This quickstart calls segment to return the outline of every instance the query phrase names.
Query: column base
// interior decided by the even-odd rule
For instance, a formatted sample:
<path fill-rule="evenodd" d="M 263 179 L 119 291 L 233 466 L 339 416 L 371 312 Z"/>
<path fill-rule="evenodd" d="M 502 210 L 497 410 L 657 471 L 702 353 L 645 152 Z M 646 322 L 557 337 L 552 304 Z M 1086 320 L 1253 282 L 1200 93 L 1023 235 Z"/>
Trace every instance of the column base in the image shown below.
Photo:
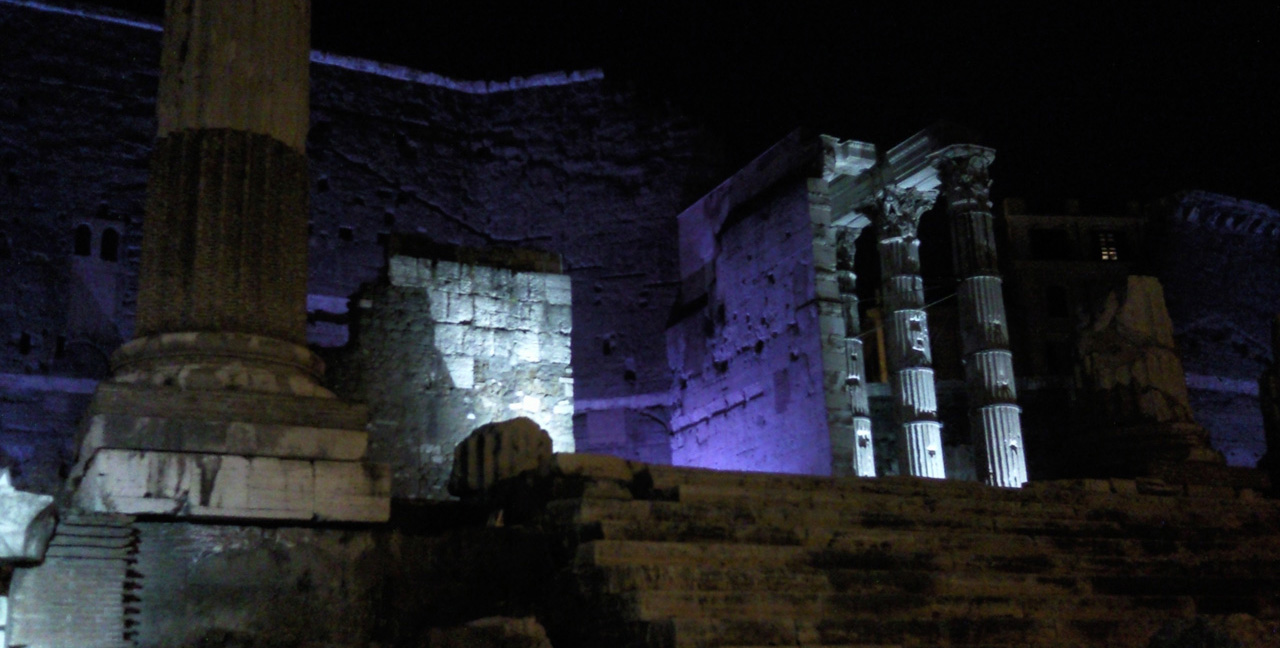
<path fill-rule="evenodd" d="M 78 460 L 69 481 L 72 505 L 89 512 L 225 519 L 379 522 L 390 517 L 390 470 L 386 465 L 364 462 L 367 446 L 367 408 L 339 400 L 318 384 L 324 367 L 307 348 L 267 337 L 220 333 L 176 333 L 140 338 L 123 347 L 112 359 L 116 375 L 97 389 L 83 424 Z"/>

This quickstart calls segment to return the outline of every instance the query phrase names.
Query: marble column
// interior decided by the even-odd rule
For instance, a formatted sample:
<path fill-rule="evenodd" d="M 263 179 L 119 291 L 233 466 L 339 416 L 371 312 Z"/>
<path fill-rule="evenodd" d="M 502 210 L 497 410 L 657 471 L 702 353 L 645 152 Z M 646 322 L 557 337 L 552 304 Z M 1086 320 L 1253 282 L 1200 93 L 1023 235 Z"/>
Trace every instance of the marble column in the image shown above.
<path fill-rule="evenodd" d="M 934 202 L 937 192 L 892 186 L 879 189 L 874 204 L 883 282 L 882 288 L 888 344 L 887 357 L 901 438 L 899 454 L 903 473 L 915 476 L 944 479 L 945 472 L 935 386 L 920 264 L 917 230 L 920 217 Z"/>
<path fill-rule="evenodd" d="M 846 372 L 845 382 L 850 402 L 854 435 L 853 469 L 856 475 L 866 477 L 875 476 L 874 447 L 865 371 L 864 343 L 860 336 L 861 332 L 854 268 L 855 243 L 864 228 L 860 227 L 838 227 L 837 232 L 837 272 L 841 309 L 845 332 Z"/>
<path fill-rule="evenodd" d="M 978 476 L 990 485 L 1019 488 L 1028 480 L 1011 351 L 1009 347 L 1007 320 L 999 271 L 990 200 L 988 168 L 994 158 L 994 150 L 972 145 L 952 145 L 932 155 L 941 181 L 942 197 L 950 219 L 953 251 L 958 277 L 958 310 L 964 366 L 970 406 L 970 422 Z"/>
<path fill-rule="evenodd" d="M 212 518 L 365 522 L 388 519 L 390 474 L 386 466 L 365 462 L 367 411 L 362 405 L 342 402 L 321 386 L 323 363 L 306 348 L 307 227 L 309 182 L 304 147 L 309 122 L 310 0 L 167 0 L 157 109 L 158 123 L 143 233 L 136 337 L 112 355 L 112 379 L 99 384 L 83 426 L 77 463 L 70 478 L 74 505 L 84 511 Z"/>
<path fill-rule="evenodd" d="M 192 380 L 202 387 L 234 379 L 237 389 L 320 395 L 321 365 L 305 348 L 307 259 L 308 175 L 304 148 L 309 119 L 309 55 L 310 3 L 306 0 L 237 2 L 167 0 L 157 108 L 159 126 L 151 170 L 139 282 L 137 338 L 124 346 L 112 361 L 119 380 L 168 384 Z"/>

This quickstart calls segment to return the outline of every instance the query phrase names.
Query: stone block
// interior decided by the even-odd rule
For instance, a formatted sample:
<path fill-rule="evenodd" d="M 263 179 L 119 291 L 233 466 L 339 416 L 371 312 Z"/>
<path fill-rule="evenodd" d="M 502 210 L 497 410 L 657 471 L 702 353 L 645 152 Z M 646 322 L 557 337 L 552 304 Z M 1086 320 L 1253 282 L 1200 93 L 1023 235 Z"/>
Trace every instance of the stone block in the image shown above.
<path fill-rule="evenodd" d="M 56 523 L 55 510 L 52 496 L 36 494 L 17 490 L 12 486 L 8 469 L 2 469 L 0 473 L 0 561 L 40 561 L 43 557 Z"/>
<path fill-rule="evenodd" d="M 116 414 L 96 414 L 89 419 L 81 448 L 82 456 L 90 456 L 95 449 L 106 447 L 179 452 L 198 452 L 305 459 L 357 460 L 364 456 L 367 445 L 367 433 L 361 429 L 330 429 L 296 425 L 262 424 L 249 422 L 157 417 L 144 417 Z"/>
<path fill-rule="evenodd" d="M 579 477 L 629 482 L 634 478 L 637 471 L 646 466 L 610 455 L 579 453 L 556 453 L 552 459 L 552 468 L 555 473 L 562 476 Z"/>
<path fill-rule="evenodd" d="M 251 519 L 325 519 L 334 521 L 384 522 L 389 514 L 389 474 L 385 467 L 357 462 L 311 461 L 265 457 L 102 449 L 91 458 L 73 497 L 75 505 L 85 510 L 104 513 L 157 514 L 211 518 Z"/>
<path fill-rule="evenodd" d="M 552 444 L 550 436 L 533 421 L 523 417 L 503 422 L 488 424 L 477 429 L 455 448 L 453 470 L 449 483 L 449 492 L 456 496 L 479 495 L 500 481 L 512 478 L 528 471 L 539 471 L 546 468 L 552 460 Z"/>
<path fill-rule="evenodd" d="M 565 275 L 553 275 L 546 278 L 546 300 L 549 305 L 558 306 L 572 306 L 572 301 L 571 281 L 569 276 Z"/>

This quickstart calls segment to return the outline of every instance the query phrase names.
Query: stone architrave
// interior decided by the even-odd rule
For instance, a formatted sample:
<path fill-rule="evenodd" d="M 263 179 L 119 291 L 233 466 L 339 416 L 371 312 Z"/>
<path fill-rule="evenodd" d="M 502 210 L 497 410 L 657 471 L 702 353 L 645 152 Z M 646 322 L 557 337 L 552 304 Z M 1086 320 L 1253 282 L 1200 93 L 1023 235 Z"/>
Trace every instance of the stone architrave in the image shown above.
<path fill-rule="evenodd" d="M 901 431 L 900 456 L 905 474 L 940 479 L 945 478 L 943 451 L 923 287 L 920 271 L 919 241 L 917 232 L 920 216 L 935 203 L 937 192 L 889 185 L 878 190 L 874 204 L 883 281 L 882 287 L 891 385 L 896 403 L 896 419 Z"/>
<path fill-rule="evenodd" d="M 2 469 L 0 473 L 0 563 L 17 562 L 37 562 L 42 560 L 56 524 L 54 501 L 52 496 L 20 491 L 12 486 L 8 469 Z"/>
<path fill-rule="evenodd" d="M 304 148 L 309 118 L 310 0 L 168 0 L 166 10 L 157 111 L 159 128 L 152 160 L 140 271 L 136 337 L 112 357 L 113 378 L 100 386 L 89 409 L 73 479 L 74 504 L 88 511 L 240 518 L 382 521 L 389 515 L 389 473 L 384 466 L 364 463 L 366 409 L 340 401 L 320 384 L 324 364 L 305 347 L 307 259 L 308 175 Z"/>
<path fill-rule="evenodd" d="M 1097 460 L 1091 463 L 1112 475 L 1143 474 L 1158 462 L 1189 461 L 1223 464 L 1223 457 L 1209 446 L 1208 433 L 1194 421 L 1183 369 L 1174 343 L 1172 322 L 1166 310 L 1162 287 L 1155 277 L 1129 275 L 1125 286 L 1110 293 L 1101 309 L 1081 333 L 1078 352 L 1078 368 L 1082 390 L 1094 402 L 1092 430 L 1080 440 L 1089 444 L 1088 453 Z"/>
<path fill-rule="evenodd" d="M 931 155 L 941 180 L 942 196 L 950 219 L 953 251 L 959 283 L 957 292 L 962 349 L 970 407 L 970 424 L 979 475 L 989 485 L 1018 488 L 1028 479 L 1021 427 L 1021 411 L 1017 402 L 1012 353 L 1009 348 L 1008 330 L 989 195 L 990 180 L 988 169 L 994 158 L 994 150 L 974 145 L 951 145 Z"/>
<path fill-rule="evenodd" d="M 866 477 L 875 476 L 874 446 L 865 371 L 864 345 L 862 340 L 854 269 L 855 243 L 862 231 L 862 226 L 850 227 L 839 227 L 836 234 L 837 250 L 837 274 L 845 334 L 846 370 L 845 384 L 849 395 L 854 435 L 853 460 L 855 475 Z"/>

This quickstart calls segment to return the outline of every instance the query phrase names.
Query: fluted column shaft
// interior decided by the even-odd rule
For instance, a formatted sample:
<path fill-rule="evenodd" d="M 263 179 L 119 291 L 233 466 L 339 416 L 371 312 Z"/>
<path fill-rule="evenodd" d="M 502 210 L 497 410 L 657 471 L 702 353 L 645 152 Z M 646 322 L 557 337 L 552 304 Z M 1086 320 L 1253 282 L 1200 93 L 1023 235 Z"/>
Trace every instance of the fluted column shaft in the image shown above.
<path fill-rule="evenodd" d="M 308 176 L 304 147 L 308 121 L 310 0 L 167 0 L 157 112 L 159 125 L 147 206 L 139 284 L 138 334 L 143 337 L 171 333 L 206 332 L 245 334 L 304 344 L 307 261 Z"/>
<path fill-rule="evenodd" d="M 897 404 L 896 419 L 901 431 L 900 457 L 904 471 L 910 475 L 937 478 L 945 478 L 940 423 L 938 419 L 936 395 L 922 279 L 920 275 L 919 242 L 916 236 L 920 216 L 933 204 L 936 193 L 887 186 L 878 192 L 875 205 L 883 283 L 882 287 L 888 343 L 888 363 L 891 374 L 891 384 Z"/>
<path fill-rule="evenodd" d="M 959 319 L 970 407 L 970 419 L 979 476 L 990 485 L 1018 488 L 1028 480 L 1011 353 L 1009 349 L 1007 321 L 997 257 L 989 190 L 988 168 L 994 157 L 992 149 L 969 145 L 954 145 L 934 154 L 942 185 L 942 193 L 951 223 L 953 253 L 960 282 L 958 289 Z"/>
<path fill-rule="evenodd" d="M 864 345 L 860 337 L 861 331 L 854 269 L 855 243 L 862 231 L 861 227 L 841 227 L 837 233 L 837 270 L 842 312 L 845 330 L 846 372 L 845 384 L 848 391 L 854 431 L 854 470 L 856 475 L 866 477 L 875 476 L 874 446 L 865 371 Z"/>

